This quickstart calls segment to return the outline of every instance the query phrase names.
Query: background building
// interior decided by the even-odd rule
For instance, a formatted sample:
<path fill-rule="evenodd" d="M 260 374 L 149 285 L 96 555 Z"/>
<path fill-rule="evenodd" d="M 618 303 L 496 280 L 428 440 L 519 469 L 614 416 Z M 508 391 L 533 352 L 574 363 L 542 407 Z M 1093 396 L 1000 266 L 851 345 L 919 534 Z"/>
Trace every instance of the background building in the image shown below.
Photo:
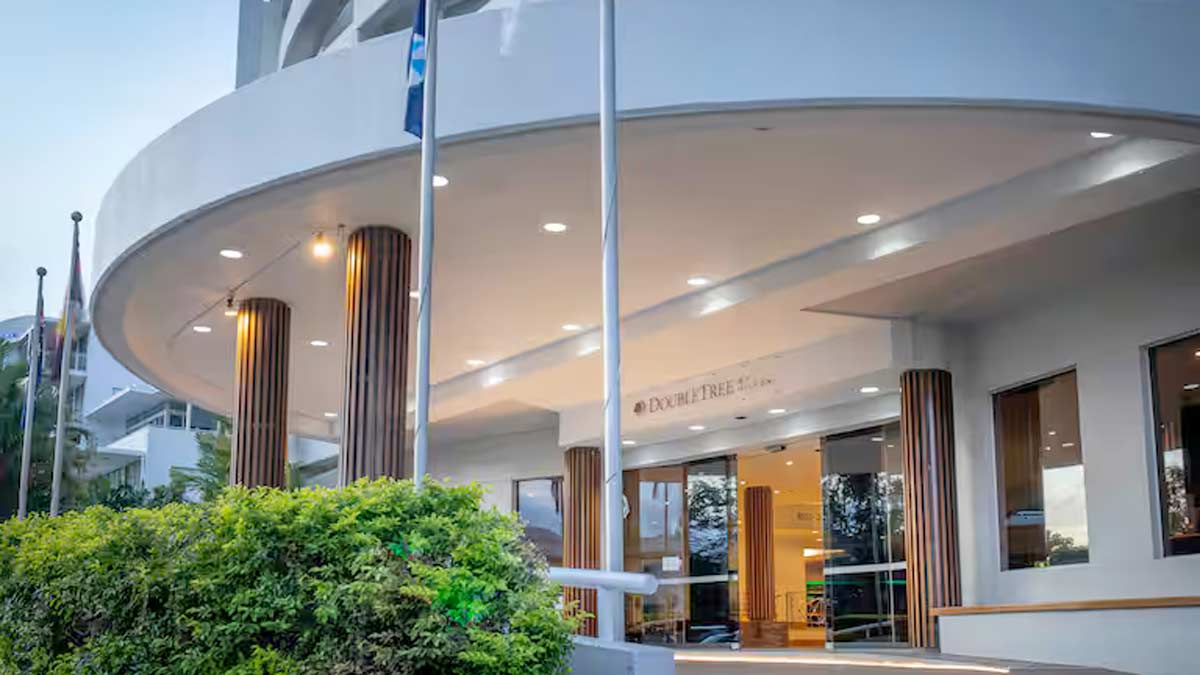
<path fill-rule="evenodd" d="M 822 3 L 637 0 L 618 8 L 621 133 L 625 568 L 660 575 L 660 593 L 626 602 L 628 639 L 679 646 L 937 646 L 950 653 L 1093 665 L 1145 673 L 1191 672 L 1190 628 L 1200 616 L 1196 407 L 1200 402 L 1200 303 L 1193 262 L 1200 247 L 1200 84 L 1189 70 L 1200 9 L 1188 3 L 871 1 Z M 96 223 L 94 330 L 119 363 L 160 390 L 242 420 L 243 482 L 278 483 L 280 462 L 300 457 L 321 480 L 402 473 L 408 309 L 419 172 L 415 141 L 401 131 L 409 2 L 243 1 L 236 91 L 188 117 L 136 155 L 111 187 Z M 456 4 L 441 27 L 440 155 L 434 282 L 432 475 L 485 484 L 492 506 L 520 511 L 549 556 L 572 566 L 593 564 L 601 407 L 596 8 L 591 0 Z M 343 443 L 341 460 L 285 437 Z M 316 235 L 337 249 L 329 258 L 309 254 Z"/>

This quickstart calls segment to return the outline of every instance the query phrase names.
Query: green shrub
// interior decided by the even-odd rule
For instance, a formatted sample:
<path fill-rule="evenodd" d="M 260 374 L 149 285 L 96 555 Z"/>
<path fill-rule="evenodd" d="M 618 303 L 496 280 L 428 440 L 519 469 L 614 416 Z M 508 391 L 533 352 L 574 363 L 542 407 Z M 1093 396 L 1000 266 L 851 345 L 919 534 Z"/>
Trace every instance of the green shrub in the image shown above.
<path fill-rule="evenodd" d="M 542 575 L 545 562 L 525 540 L 514 517 L 480 509 L 479 487 L 449 487 L 429 482 L 418 494 L 410 482 L 381 480 L 339 489 L 312 488 L 296 491 L 228 489 L 210 504 L 177 504 L 118 512 L 99 506 L 53 519 L 39 517 L 0 524 L 0 672 L 71 673 L 335 673 L 563 673 L 570 650 L 570 625 L 555 606 L 558 592 Z"/>

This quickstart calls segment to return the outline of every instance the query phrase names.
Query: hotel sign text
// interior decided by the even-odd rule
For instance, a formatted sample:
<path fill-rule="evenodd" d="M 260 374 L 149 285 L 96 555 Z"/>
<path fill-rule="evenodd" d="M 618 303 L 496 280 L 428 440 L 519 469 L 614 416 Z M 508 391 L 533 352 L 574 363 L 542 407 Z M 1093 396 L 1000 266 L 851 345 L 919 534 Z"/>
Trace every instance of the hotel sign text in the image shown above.
<path fill-rule="evenodd" d="M 661 395 L 653 395 L 637 401 L 633 407 L 634 414 L 641 416 L 682 409 L 697 404 L 737 396 L 745 395 L 758 389 L 772 385 L 774 381 L 768 377 L 746 375 L 711 383 L 705 383 Z"/>

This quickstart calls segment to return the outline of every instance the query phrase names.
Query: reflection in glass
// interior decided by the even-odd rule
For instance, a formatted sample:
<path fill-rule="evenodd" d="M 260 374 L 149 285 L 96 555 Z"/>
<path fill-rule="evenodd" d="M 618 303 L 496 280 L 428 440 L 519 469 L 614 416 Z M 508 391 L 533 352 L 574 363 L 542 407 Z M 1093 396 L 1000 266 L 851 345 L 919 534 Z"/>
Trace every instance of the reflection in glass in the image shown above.
<path fill-rule="evenodd" d="M 514 480 L 515 511 L 525 524 L 526 536 L 545 556 L 550 566 L 561 566 L 563 541 L 562 477 Z"/>
<path fill-rule="evenodd" d="M 825 438 L 822 447 L 822 481 L 825 552 L 825 595 L 827 643 L 865 642 L 898 645 L 907 644 L 907 617 L 903 509 L 903 475 L 898 423 Z"/>
<path fill-rule="evenodd" d="M 678 645 L 686 643 L 711 644 L 736 641 L 736 624 L 730 620 L 735 612 L 736 587 L 732 581 L 730 547 L 737 544 L 730 527 L 735 511 L 734 487 L 736 483 L 730 459 L 720 458 L 690 464 L 625 471 L 624 492 L 630 508 L 625 521 L 625 570 L 655 574 L 661 581 L 659 589 L 650 596 L 626 595 L 627 640 L 655 644 Z"/>
<path fill-rule="evenodd" d="M 1200 553 L 1200 335 L 1150 349 L 1151 374 L 1153 384 L 1156 437 L 1159 459 L 1160 494 L 1165 555 Z"/>
<path fill-rule="evenodd" d="M 1076 373 L 1072 371 L 997 394 L 994 399 L 999 508 L 1001 515 L 1002 569 L 1016 569 L 1088 562 L 1088 537 L 1082 449 L 1080 438 Z"/>

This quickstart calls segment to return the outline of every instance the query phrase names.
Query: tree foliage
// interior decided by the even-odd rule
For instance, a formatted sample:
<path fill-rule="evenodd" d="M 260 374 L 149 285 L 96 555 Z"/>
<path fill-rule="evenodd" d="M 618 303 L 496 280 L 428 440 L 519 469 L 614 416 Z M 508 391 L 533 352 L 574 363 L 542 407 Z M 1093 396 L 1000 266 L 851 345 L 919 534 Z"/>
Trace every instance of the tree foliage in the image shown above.
<path fill-rule="evenodd" d="M 67 673 L 330 673 L 344 675 L 363 673 L 508 673 L 526 675 L 563 672 L 570 649 L 571 625 L 556 607 L 557 591 L 544 577 L 545 561 L 523 537 L 516 517 L 480 509 L 481 489 L 427 483 L 418 493 L 408 481 L 379 480 L 339 489 L 311 488 L 292 491 L 228 488 L 213 502 L 119 511 L 98 506 L 52 519 L 40 517 L 0 524 L 0 672 Z"/>

